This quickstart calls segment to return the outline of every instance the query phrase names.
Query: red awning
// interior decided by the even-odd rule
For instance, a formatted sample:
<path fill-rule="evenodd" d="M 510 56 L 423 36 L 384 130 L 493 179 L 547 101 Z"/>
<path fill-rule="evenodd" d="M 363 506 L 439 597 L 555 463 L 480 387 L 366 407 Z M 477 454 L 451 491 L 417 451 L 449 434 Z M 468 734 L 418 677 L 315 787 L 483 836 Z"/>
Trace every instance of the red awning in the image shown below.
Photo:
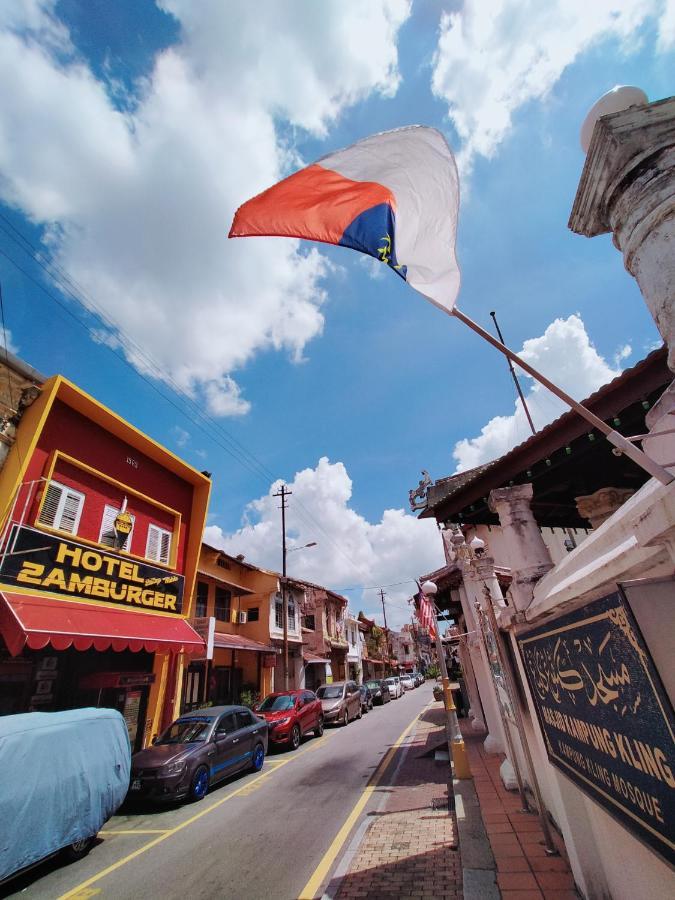
<path fill-rule="evenodd" d="M 26 595 L 2 592 L 0 596 L 0 631 L 12 655 L 17 657 L 26 646 L 36 650 L 50 645 L 56 650 L 64 650 L 71 647 L 83 651 L 93 647 L 100 652 L 110 648 L 118 652 L 129 650 L 134 651 L 185 653 L 205 653 L 205 643 L 185 619 L 73 602 L 35 595 Z"/>
<path fill-rule="evenodd" d="M 233 634 L 216 632 L 214 636 L 214 648 L 220 648 L 242 650 L 265 653 L 276 653 L 276 648 L 237 634 Z"/>
<path fill-rule="evenodd" d="M 306 664 L 329 664 L 331 660 L 320 657 L 320 656 L 309 651 L 303 651 L 303 658 Z"/>

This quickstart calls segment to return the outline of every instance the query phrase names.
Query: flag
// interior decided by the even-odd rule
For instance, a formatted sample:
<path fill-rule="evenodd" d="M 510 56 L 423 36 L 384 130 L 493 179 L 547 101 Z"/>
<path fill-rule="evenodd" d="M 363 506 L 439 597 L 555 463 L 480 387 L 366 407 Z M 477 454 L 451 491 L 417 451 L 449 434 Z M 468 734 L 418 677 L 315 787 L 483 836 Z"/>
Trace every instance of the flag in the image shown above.
<path fill-rule="evenodd" d="M 432 603 L 426 595 L 420 590 L 418 596 L 416 605 L 417 609 L 417 617 L 421 626 L 427 629 L 432 640 L 436 641 L 436 629 Z"/>
<path fill-rule="evenodd" d="M 228 237 L 261 236 L 286 236 L 345 246 L 369 255 L 388 265 L 412 287 L 436 305 L 448 311 L 453 308 L 459 290 L 460 276 L 455 254 L 456 231 L 459 201 L 459 183 L 454 157 L 443 135 L 435 129 L 424 126 L 411 126 L 370 136 L 323 158 L 286 178 L 245 203 L 237 210 Z"/>

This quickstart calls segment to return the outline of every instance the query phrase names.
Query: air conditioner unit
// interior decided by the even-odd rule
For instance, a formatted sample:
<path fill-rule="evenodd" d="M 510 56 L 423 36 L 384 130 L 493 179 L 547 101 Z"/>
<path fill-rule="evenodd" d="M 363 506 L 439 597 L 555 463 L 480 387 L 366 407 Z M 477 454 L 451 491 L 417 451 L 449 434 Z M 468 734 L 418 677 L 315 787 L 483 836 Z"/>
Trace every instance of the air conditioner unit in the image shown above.
<path fill-rule="evenodd" d="M 246 624 L 247 622 L 247 612 L 245 611 L 240 611 L 238 615 L 238 620 L 239 624 Z"/>

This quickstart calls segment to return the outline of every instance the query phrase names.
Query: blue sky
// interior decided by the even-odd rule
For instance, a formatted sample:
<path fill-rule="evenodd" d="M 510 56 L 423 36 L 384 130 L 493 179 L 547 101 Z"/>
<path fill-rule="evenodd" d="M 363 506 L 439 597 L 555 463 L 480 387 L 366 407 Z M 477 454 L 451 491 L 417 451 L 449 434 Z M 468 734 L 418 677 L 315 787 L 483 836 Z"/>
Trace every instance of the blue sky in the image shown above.
<path fill-rule="evenodd" d="M 671 94 L 675 44 L 675 5 L 661 0 L 539 3 L 513 0 L 455 3 L 384 0 L 315 6 L 309 1 L 244 3 L 131 0 L 28 0 L 0 13 L 0 57 L 5 90 L 0 108 L 0 267 L 7 325 L 20 356 L 47 374 L 61 372 L 198 467 L 214 473 L 209 538 L 264 565 L 279 566 L 278 510 L 268 495 L 274 477 L 292 483 L 291 541 L 318 541 L 318 547 L 292 557 L 294 573 L 339 588 L 388 584 L 394 618 L 405 621 L 409 578 L 442 563 L 440 542 L 432 527 L 407 515 L 407 493 L 426 468 L 434 479 L 500 454 L 526 436 L 506 366 L 496 353 L 393 276 L 348 250 L 269 239 L 226 241 L 235 206 L 294 169 L 373 132 L 418 122 L 441 128 L 458 155 L 463 179 L 457 253 L 463 277 L 459 306 L 487 327 L 494 308 L 509 343 L 551 375 L 579 398 L 646 354 L 659 338 L 638 291 L 607 235 L 589 241 L 568 231 L 567 223 L 583 162 L 578 136 L 583 117 L 596 98 L 617 83 L 638 84 L 655 101 Z M 560 409 L 525 381 L 539 425 Z M 89 311 L 60 290 L 59 271 L 77 283 Z M 354 607 L 376 610 L 374 591 L 352 590 Z M 21 250 L 22 239 L 39 249 L 52 276 Z M 240 444 L 234 459 L 222 429 Z M 171 389 L 174 383 L 192 397 L 193 406 Z M 104 311 L 112 327 L 92 314 L 91 306 Z"/>

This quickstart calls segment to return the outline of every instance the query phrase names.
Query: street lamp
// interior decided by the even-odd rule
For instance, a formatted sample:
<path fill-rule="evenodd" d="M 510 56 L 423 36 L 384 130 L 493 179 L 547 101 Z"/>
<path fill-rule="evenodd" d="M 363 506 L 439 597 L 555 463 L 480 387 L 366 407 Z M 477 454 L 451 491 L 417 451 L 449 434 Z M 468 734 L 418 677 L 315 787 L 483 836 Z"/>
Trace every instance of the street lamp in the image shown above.
<path fill-rule="evenodd" d="M 421 584 L 421 589 L 426 598 L 430 598 L 430 604 L 435 630 L 437 651 L 443 684 L 444 702 L 446 713 L 446 733 L 449 755 L 452 760 L 455 778 L 464 779 L 470 778 L 471 774 L 465 747 L 458 721 L 450 684 L 435 606 L 434 598 L 438 591 L 437 585 L 431 581 L 426 581 Z"/>
<path fill-rule="evenodd" d="M 289 549 L 286 548 L 285 531 L 285 521 L 284 523 L 283 546 L 282 604 L 283 645 L 284 690 L 289 691 L 288 636 L 288 599 L 286 571 L 287 571 L 287 555 L 290 553 L 317 546 L 317 542 L 312 541 L 302 546 Z"/>

